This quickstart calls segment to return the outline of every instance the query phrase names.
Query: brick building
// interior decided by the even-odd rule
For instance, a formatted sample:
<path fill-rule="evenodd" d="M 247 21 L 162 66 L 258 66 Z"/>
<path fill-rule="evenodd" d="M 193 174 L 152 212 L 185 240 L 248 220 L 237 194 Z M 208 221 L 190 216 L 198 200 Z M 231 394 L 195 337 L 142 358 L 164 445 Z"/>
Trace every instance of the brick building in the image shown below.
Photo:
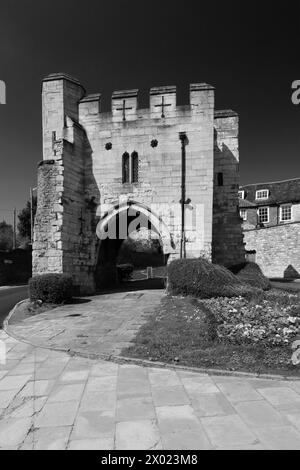
<path fill-rule="evenodd" d="M 249 259 L 255 259 L 268 277 L 300 277 L 300 178 L 277 182 L 245 185 L 240 187 L 239 196 L 240 215 L 243 221 L 244 240 Z"/>
<path fill-rule="evenodd" d="M 138 90 L 114 91 L 111 100 L 111 112 L 101 111 L 101 94 L 88 94 L 78 80 L 65 74 L 52 74 L 44 79 L 42 91 L 43 125 L 43 160 L 38 167 L 38 204 L 35 222 L 33 250 L 33 273 L 58 272 L 70 272 L 82 292 L 94 292 L 99 269 L 108 263 L 115 265 L 118 251 L 124 238 L 119 235 L 104 239 L 109 227 L 115 225 L 118 229 L 125 224 L 126 228 L 134 221 L 133 213 L 138 215 L 141 227 L 149 228 L 158 234 L 166 262 L 179 256 L 196 257 L 203 256 L 225 265 L 237 264 L 245 258 L 241 222 L 239 217 L 237 192 L 239 183 L 238 160 L 238 115 L 232 111 L 215 111 L 213 87 L 204 83 L 190 85 L 190 100 L 187 106 L 176 106 L 176 86 L 155 87 L 150 89 L 149 108 L 141 110 L 138 105 Z"/>

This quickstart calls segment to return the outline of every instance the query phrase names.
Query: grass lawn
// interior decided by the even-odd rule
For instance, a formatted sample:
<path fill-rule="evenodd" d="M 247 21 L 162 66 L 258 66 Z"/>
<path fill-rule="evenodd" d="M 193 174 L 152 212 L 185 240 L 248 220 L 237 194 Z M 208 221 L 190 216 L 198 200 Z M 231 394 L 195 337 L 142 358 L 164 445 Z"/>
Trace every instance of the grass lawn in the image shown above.
<path fill-rule="evenodd" d="M 300 375 L 300 365 L 294 367 L 291 363 L 291 344 L 298 335 L 300 338 L 300 310 L 299 295 L 286 293 L 274 289 L 261 294 L 261 298 L 251 298 L 247 300 L 240 297 L 231 299 L 225 298 L 202 300 L 186 297 L 166 296 L 154 313 L 139 330 L 132 346 L 122 351 L 124 356 L 197 367 L 217 368 L 236 371 L 243 371 L 259 373 L 277 373 L 285 375 Z"/>

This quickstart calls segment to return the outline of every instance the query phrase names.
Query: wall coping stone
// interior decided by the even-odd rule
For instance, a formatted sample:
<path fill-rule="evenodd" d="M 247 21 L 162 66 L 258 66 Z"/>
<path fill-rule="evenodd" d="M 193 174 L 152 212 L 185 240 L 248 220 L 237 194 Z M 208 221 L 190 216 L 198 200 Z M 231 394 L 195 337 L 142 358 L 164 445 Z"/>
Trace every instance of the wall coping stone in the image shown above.
<path fill-rule="evenodd" d="M 79 81 L 78 79 L 66 73 L 62 72 L 57 72 L 59 73 L 52 73 L 45 77 L 42 81 L 45 82 L 49 81 L 66 80 L 80 86 L 84 91 L 85 92 L 87 91 Z"/>

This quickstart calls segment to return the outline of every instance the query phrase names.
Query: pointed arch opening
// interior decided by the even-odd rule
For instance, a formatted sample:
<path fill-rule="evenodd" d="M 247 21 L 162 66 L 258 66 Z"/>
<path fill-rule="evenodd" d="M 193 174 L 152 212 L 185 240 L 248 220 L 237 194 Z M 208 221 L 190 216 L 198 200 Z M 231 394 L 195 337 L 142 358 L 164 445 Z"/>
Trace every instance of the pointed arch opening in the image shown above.
<path fill-rule="evenodd" d="M 174 253 L 174 244 L 168 228 L 161 219 L 146 206 L 132 201 L 116 206 L 100 220 L 97 229 L 97 235 L 99 239 L 99 246 L 97 258 L 97 264 L 95 272 L 95 280 L 99 290 L 101 290 L 101 282 L 105 281 L 117 283 L 118 279 L 117 275 L 118 271 L 117 266 L 128 263 L 133 265 L 134 269 L 134 274 L 141 275 L 141 279 L 146 279 L 147 275 L 147 267 L 153 267 L 154 277 L 158 272 L 162 282 L 165 276 L 165 268 L 170 253 Z"/>

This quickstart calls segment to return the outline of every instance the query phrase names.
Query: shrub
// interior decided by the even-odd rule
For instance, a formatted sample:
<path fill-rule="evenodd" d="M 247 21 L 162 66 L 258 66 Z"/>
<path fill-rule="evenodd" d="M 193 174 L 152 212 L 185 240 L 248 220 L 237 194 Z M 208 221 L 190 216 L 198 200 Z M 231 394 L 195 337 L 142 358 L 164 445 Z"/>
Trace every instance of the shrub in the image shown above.
<path fill-rule="evenodd" d="M 123 264 L 117 265 L 117 273 L 118 279 L 119 281 L 126 280 L 130 279 L 132 275 L 134 268 L 133 264 L 129 263 L 127 263 Z"/>
<path fill-rule="evenodd" d="M 269 280 L 262 272 L 260 268 L 256 263 L 252 262 L 248 262 L 238 271 L 237 276 L 240 280 L 254 287 L 264 290 L 268 290 L 271 288 L 271 284 Z"/>
<path fill-rule="evenodd" d="M 71 299 L 73 295 L 73 289 L 72 276 L 67 274 L 50 273 L 35 276 L 29 280 L 29 295 L 31 301 L 42 300 L 43 302 L 59 304 L 63 302 Z"/>
<path fill-rule="evenodd" d="M 225 267 L 213 264 L 203 258 L 197 259 L 182 259 L 174 260 L 168 267 L 168 288 L 171 293 L 177 295 L 191 295 L 200 298 L 223 297 L 232 297 L 248 295 L 253 292 L 253 288 L 245 284 Z"/>

